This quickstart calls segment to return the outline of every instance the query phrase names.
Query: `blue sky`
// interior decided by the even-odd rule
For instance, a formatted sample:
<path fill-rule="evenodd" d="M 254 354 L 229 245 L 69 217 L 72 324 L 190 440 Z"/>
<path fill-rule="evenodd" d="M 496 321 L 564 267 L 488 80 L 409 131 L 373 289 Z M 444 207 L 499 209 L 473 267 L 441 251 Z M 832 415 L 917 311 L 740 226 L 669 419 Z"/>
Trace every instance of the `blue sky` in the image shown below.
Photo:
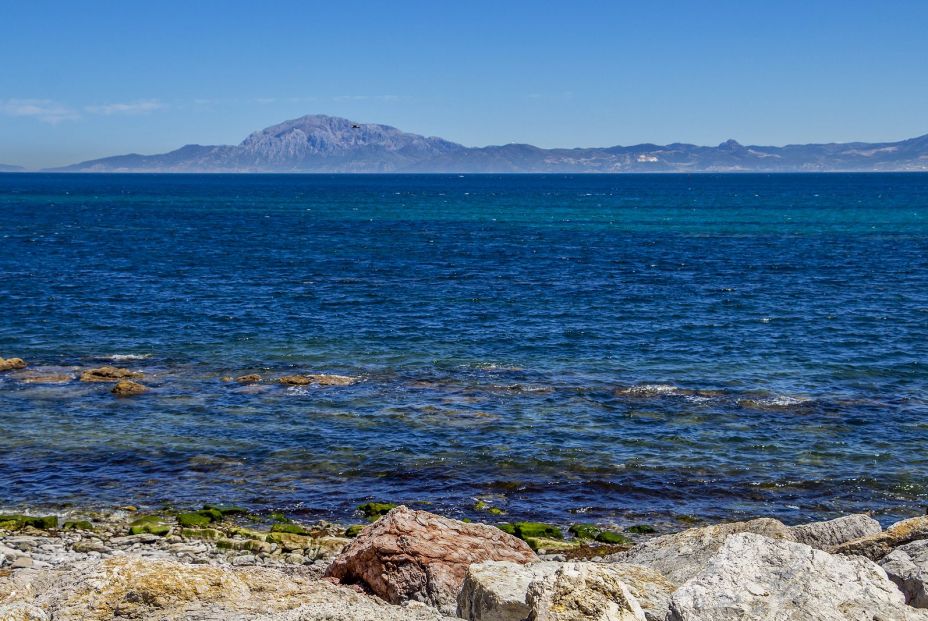
<path fill-rule="evenodd" d="M 730 137 L 756 144 L 859 140 L 894 140 L 928 133 L 928 1 L 851 1 L 587 1 L 341 2 L 85 1 L 0 0 L 0 162 L 39 168 L 125 152 L 160 153 L 188 143 L 235 144 L 253 130 L 308 113 L 325 113 L 386 124 L 471 145 L 529 142 L 541 146 L 587 146 L 680 141 L 714 145 Z"/>

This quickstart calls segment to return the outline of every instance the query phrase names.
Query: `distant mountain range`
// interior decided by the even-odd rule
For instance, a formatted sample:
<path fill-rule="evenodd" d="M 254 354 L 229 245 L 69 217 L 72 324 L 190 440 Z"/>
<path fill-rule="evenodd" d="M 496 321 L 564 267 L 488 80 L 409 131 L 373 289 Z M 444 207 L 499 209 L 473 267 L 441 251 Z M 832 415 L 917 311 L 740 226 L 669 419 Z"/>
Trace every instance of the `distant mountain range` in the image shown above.
<path fill-rule="evenodd" d="M 0 164 L 0 172 L 21 172 L 25 170 L 23 167 L 17 166 L 12 165 Z"/>
<path fill-rule="evenodd" d="M 309 115 L 257 131 L 235 146 L 211 146 L 191 145 L 160 155 L 129 154 L 93 160 L 51 170 L 71 172 L 247 172 L 400 173 L 435 172 L 439 173 L 682 172 L 808 172 L 831 171 L 928 171 L 928 135 L 897 142 L 790 145 L 782 147 L 742 145 L 732 139 L 714 147 L 677 143 L 666 145 L 645 144 L 623 147 L 542 149 L 528 144 L 516 144 L 471 148 L 439 138 L 407 133 L 386 125 L 353 122 L 342 118 L 320 115 Z"/>

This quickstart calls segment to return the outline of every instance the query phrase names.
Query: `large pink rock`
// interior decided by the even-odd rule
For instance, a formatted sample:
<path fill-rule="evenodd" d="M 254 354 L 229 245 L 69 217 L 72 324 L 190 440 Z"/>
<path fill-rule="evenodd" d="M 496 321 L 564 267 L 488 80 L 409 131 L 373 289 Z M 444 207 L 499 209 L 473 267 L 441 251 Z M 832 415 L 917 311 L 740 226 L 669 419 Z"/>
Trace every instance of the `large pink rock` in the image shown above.
<path fill-rule="evenodd" d="M 375 523 L 367 527 L 344 550 L 327 569 L 326 575 L 348 584 L 364 584 L 380 597 L 395 604 L 410 600 L 427 603 L 453 615 L 456 607 L 456 597 L 462 586 L 468 568 L 471 564 L 490 560 L 523 563 L 535 562 L 539 559 L 526 543 L 492 526 L 463 522 L 399 506 Z"/>

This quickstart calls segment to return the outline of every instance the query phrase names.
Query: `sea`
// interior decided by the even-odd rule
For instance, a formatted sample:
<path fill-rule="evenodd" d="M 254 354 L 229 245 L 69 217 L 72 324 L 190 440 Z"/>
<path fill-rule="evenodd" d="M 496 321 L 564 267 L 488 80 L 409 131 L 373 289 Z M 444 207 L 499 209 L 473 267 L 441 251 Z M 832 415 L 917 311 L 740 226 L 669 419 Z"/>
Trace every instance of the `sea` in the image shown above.
<path fill-rule="evenodd" d="M 928 492 L 928 174 L 381 175 L 3 174 L 0 178 L 0 357 L 23 357 L 29 367 L 0 374 L 0 503 L 5 507 L 194 507 L 219 502 L 306 519 L 352 520 L 360 502 L 391 501 L 471 520 L 683 524 L 772 516 L 793 523 L 867 510 L 884 523 L 925 512 Z M 149 393 L 115 398 L 109 384 L 79 382 L 80 371 L 104 364 L 141 372 Z M 358 379 L 350 386 L 282 386 L 276 378 L 294 374 L 339 374 Z M 228 381 L 244 374 L 261 374 L 260 384 Z"/>

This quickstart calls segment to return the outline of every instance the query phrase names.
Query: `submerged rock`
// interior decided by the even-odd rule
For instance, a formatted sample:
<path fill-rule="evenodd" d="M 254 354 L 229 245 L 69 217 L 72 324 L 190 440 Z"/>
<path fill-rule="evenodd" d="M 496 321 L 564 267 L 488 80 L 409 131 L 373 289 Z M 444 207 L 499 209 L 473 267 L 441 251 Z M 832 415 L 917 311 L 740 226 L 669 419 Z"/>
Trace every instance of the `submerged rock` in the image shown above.
<path fill-rule="evenodd" d="M 668 621 L 768 621 L 772 620 L 807 621 L 928 621 L 928 614 L 906 606 L 902 595 L 878 565 L 862 557 L 849 558 L 830 554 L 806 545 L 747 533 L 731 535 L 704 569 L 673 594 Z"/>
<path fill-rule="evenodd" d="M 326 570 L 326 575 L 348 584 L 359 583 L 393 604 L 412 600 L 427 603 L 452 615 L 456 607 L 456 600 L 470 564 L 488 560 L 505 560 L 521 563 L 537 561 L 537 557 L 524 542 L 488 525 L 467 523 L 400 506 L 391 511 L 379 521 L 363 530 L 345 549 Z"/>
<path fill-rule="evenodd" d="M 33 375 L 22 378 L 22 382 L 30 384 L 62 384 L 70 382 L 74 377 L 70 375 L 60 374 L 53 374 L 49 375 Z"/>
<path fill-rule="evenodd" d="M 22 369 L 27 367 L 26 363 L 23 359 L 19 358 L 10 358 L 6 359 L 0 358 L 0 372 L 12 370 L 17 370 Z"/>
<path fill-rule="evenodd" d="M 147 387 L 141 384 L 128 380 L 120 380 L 111 391 L 112 394 L 122 397 L 139 395 L 148 391 Z"/>
<path fill-rule="evenodd" d="M 280 377 L 277 382 L 285 385 L 298 386 L 315 384 L 321 386 L 346 386 L 351 385 L 357 382 L 359 378 L 353 377 L 329 374 L 311 374 L 307 375 L 292 375 Z"/>
<path fill-rule="evenodd" d="M 623 582 L 618 571 L 610 565 L 593 563 L 561 563 L 555 571 L 535 580 L 529 585 L 526 600 L 530 611 L 527 618 L 533 621 L 647 621 L 643 611 L 628 585 Z"/>
<path fill-rule="evenodd" d="M 690 529 L 677 533 L 657 537 L 644 542 L 627 551 L 606 557 L 606 561 L 642 565 L 658 571 L 674 583 L 681 584 L 701 571 L 730 536 L 740 533 L 754 533 L 776 539 L 794 540 L 789 528 L 777 520 L 769 518 L 761 518 L 745 522 L 728 523 Z"/>
<path fill-rule="evenodd" d="M 898 586 L 905 596 L 907 604 L 919 608 L 928 608 L 928 539 L 923 539 L 900 546 L 887 555 L 880 561 L 880 565 L 887 573 L 890 579 Z"/>
<path fill-rule="evenodd" d="M 827 521 L 809 523 L 791 527 L 790 531 L 796 541 L 823 550 L 828 550 L 833 547 L 849 541 L 880 533 L 882 529 L 881 525 L 873 518 L 865 514 L 856 514 L 841 517 Z"/>
<path fill-rule="evenodd" d="M 123 368 L 108 366 L 104 366 L 94 369 L 85 370 L 81 374 L 80 381 L 85 382 L 118 382 L 118 380 L 139 378 L 144 377 L 142 373 L 133 371 Z"/>
<path fill-rule="evenodd" d="M 249 384 L 258 383 L 262 381 L 262 377 L 257 374 L 246 374 L 235 378 L 235 381 L 240 384 Z"/>
<path fill-rule="evenodd" d="M 928 539 L 928 516 L 919 516 L 895 523 L 884 531 L 849 541 L 838 545 L 831 549 L 833 553 L 864 556 L 876 562 L 888 554 L 895 548 L 909 542 L 922 539 Z"/>

